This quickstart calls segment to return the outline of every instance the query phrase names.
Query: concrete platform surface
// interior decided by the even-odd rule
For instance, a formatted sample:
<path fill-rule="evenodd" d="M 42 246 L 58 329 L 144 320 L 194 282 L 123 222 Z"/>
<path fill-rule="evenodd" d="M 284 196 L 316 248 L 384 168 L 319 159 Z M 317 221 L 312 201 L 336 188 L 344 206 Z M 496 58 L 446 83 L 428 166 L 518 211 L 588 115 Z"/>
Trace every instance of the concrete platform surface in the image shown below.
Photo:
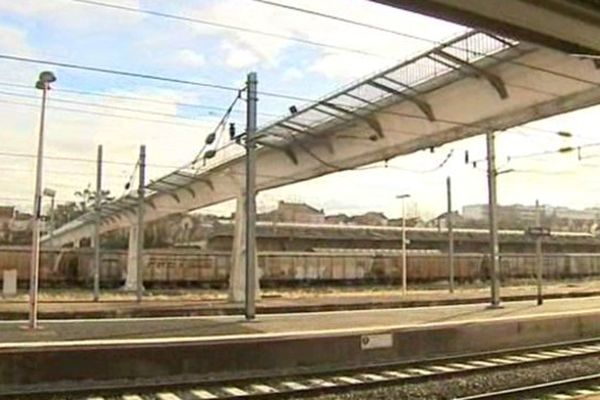
<path fill-rule="evenodd" d="M 591 298 L 548 300 L 541 307 L 530 301 L 505 303 L 502 309 L 487 309 L 485 304 L 371 310 L 259 315 L 255 321 L 247 322 L 240 316 L 148 318 L 126 319 L 64 320 L 40 321 L 41 329 L 36 331 L 24 329 L 25 321 L 0 321 L 0 349 L 77 344 L 159 343 L 164 342 L 234 340 L 320 335 L 336 335 L 350 333 L 443 327 L 470 323 L 542 318 L 570 317 L 579 314 L 600 314 L 600 296 Z"/>
<path fill-rule="evenodd" d="M 242 305 L 228 303 L 226 291 L 194 289 L 149 291 L 141 303 L 137 302 L 133 294 L 117 290 L 104 291 L 99 302 L 93 302 L 89 291 L 60 289 L 52 290 L 41 290 L 39 313 L 41 319 L 141 317 L 237 315 L 242 314 Z M 486 303 L 489 299 L 489 287 L 460 287 L 452 294 L 446 288 L 434 289 L 411 287 L 406 295 L 401 295 L 398 288 L 393 286 L 360 286 L 358 287 L 325 287 L 265 289 L 263 298 L 257 304 L 257 311 L 262 314 L 373 309 L 378 308 L 396 308 Z M 600 281 L 579 281 L 577 282 L 549 282 L 544 289 L 546 299 L 600 296 Z M 0 299 L 0 320 L 12 320 L 28 318 L 28 300 L 26 295 L 22 294 L 15 298 Z M 502 288 L 502 298 L 503 302 L 535 299 L 536 287 L 529 285 L 507 286 Z"/>

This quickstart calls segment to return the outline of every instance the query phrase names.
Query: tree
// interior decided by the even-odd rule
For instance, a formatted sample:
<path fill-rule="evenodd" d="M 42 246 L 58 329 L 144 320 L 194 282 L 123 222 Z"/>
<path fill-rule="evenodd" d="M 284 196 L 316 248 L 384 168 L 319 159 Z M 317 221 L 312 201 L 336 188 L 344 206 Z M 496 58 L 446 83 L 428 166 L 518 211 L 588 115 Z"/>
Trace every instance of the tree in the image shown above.
<path fill-rule="evenodd" d="M 91 190 L 91 183 L 86 188 L 80 191 L 77 191 L 73 194 L 77 197 L 81 198 L 78 204 L 80 208 L 84 213 L 91 209 L 94 207 L 97 195 L 95 190 Z M 110 196 L 110 190 L 101 190 L 100 195 L 101 198 L 100 201 L 101 204 L 114 200 L 114 196 Z"/>
<path fill-rule="evenodd" d="M 91 189 L 91 185 L 90 184 L 84 189 L 74 193 L 75 197 L 81 198 L 77 201 L 72 201 L 60 204 L 58 203 L 54 212 L 55 227 L 59 227 L 94 209 L 96 198 L 96 191 Z M 100 195 L 101 199 L 100 203 L 104 204 L 114 199 L 109 190 L 102 190 Z"/>

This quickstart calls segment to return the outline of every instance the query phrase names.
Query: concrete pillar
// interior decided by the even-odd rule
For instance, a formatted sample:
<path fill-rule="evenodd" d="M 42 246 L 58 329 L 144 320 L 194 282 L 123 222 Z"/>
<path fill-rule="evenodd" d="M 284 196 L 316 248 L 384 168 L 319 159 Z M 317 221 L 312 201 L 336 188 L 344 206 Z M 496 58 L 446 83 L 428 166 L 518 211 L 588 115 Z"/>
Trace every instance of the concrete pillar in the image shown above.
<path fill-rule="evenodd" d="M 236 200 L 236 208 L 234 226 L 234 232 L 231 259 L 229 282 L 229 302 L 245 302 L 245 278 L 246 274 L 245 267 L 245 218 L 244 195 L 240 194 Z M 260 268 L 257 268 L 256 281 L 256 300 L 260 299 L 260 290 L 259 281 L 261 274 Z"/>
<path fill-rule="evenodd" d="M 137 240 L 136 242 L 137 236 L 138 226 L 135 224 L 131 224 L 130 228 L 128 245 L 127 262 L 125 282 L 123 289 L 127 291 L 136 291 L 137 287 L 137 260 L 138 256 L 137 251 L 138 251 Z"/>

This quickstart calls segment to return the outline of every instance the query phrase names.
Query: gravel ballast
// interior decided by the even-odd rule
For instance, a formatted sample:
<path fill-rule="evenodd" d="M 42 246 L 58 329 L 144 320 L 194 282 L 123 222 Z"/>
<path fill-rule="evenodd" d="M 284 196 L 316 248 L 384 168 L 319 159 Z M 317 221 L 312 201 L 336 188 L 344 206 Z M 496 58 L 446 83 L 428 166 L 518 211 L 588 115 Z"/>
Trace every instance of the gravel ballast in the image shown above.
<path fill-rule="evenodd" d="M 592 356 L 575 360 L 550 362 L 535 366 L 523 366 L 497 371 L 480 372 L 453 378 L 441 379 L 433 379 L 429 381 L 380 387 L 380 388 L 350 391 L 346 393 L 338 393 L 319 396 L 313 399 L 324 400 L 345 399 L 350 400 L 367 399 L 372 400 L 407 399 L 430 399 L 443 400 L 529 385 L 588 375 L 600 372 L 600 356 Z"/>

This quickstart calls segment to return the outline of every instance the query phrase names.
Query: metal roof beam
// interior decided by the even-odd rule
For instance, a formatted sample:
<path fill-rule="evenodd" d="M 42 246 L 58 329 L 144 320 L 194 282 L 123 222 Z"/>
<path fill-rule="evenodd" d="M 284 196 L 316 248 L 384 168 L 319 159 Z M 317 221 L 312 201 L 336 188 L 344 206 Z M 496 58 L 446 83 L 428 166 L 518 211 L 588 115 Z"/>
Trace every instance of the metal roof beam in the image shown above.
<path fill-rule="evenodd" d="M 478 76 L 486 79 L 494 88 L 498 93 L 501 99 L 506 99 L 509 95 L 504 82 L 499 76 L 488 71 L 482 68 L 477 67 L 474 65 L 442 50 L 436 50 L 433 54 L 458 65 L 467 70 L 478 75 Z"/>
<path fill-rule="evenodd" d="M 412 95 L 402 92 L 383 84 L 371 80 L 368 84 L 378 89 L 399 97 L 411 102 L 417 106 L 425 115 L 430 121 L 435 121 L 435 117 L 432 108 L 429 103 L 421 99 L 416 96 Z"/>

